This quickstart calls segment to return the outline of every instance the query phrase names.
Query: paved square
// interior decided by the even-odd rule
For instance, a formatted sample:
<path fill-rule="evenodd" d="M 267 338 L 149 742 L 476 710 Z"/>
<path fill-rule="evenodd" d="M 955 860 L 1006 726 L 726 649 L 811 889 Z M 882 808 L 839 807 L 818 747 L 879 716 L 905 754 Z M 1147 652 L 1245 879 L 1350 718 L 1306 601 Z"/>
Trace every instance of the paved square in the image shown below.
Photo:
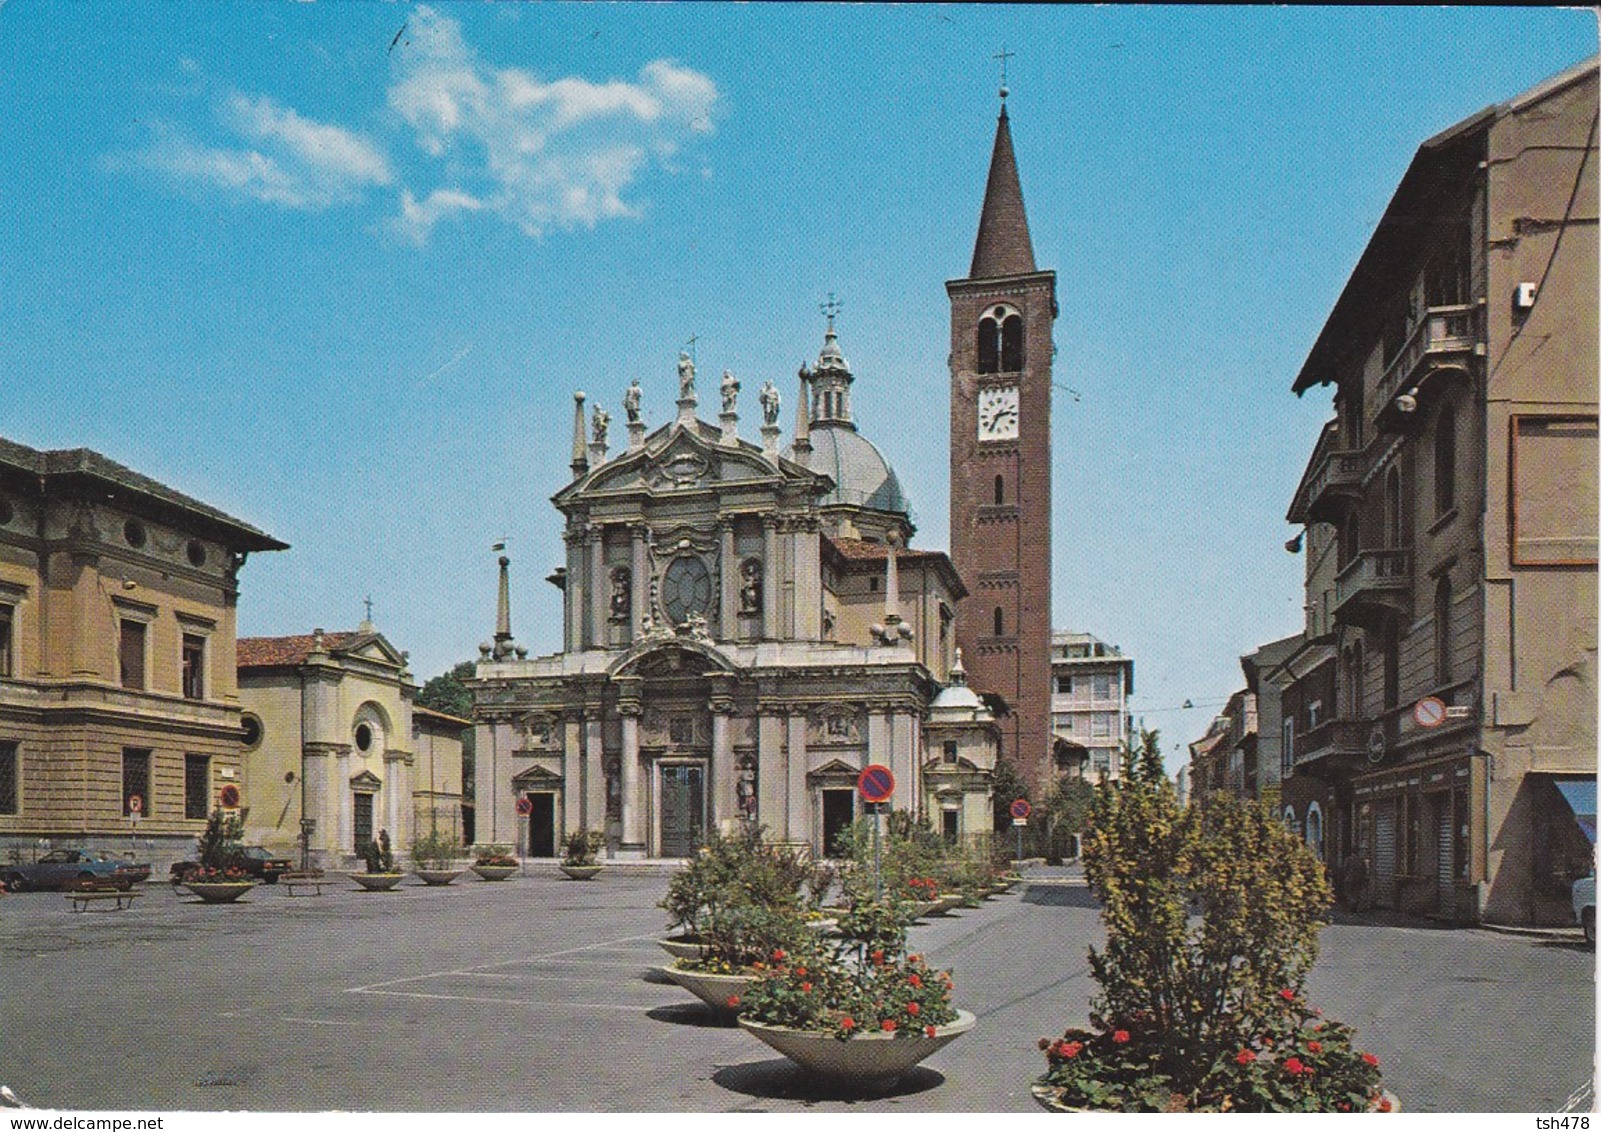
<path fill-rule="evenodd" d="M 1028 1084 L 1043 1066 L 1033 1041 L 1085 1018 L 1091 993 L 1085 950 L 1102 935 L 1088 890 L 1059 876 L 913 928 L 912 947 L 955 973 L 958 1004 L 978 1014 L 976 1029 L 935 1056 L 888 1096 L 872 1099 L 829 1096 L 743 1031 L 718 1025 L 686 991 L 652 980 L 651 969 L 669 960 L 658 948 L 666 872 L 612 867 L 595 882 L 571 882 L 544 870 L 490 885 L 467 876 L 443 890 L 408 883 L 391 894 L 367 894 L 338 882 L 322 897 L 290 899 L 279 887 L 260 887 L 239 905 L 204 906 L 159 884 L 125 913 L 74 916 L 56 893 L 24 894 L 0 900 L 0 1080 L 32 1105 L 69 1109 L 473 1111 L 572 1110 L 790 1111 L 810 1108 L 907 1111 L 1029 1111 Z M 1331 925 L 1310 984 L 1312 1001 L 1357 1028 L 1361 1043 L 1382 1057 L 1387 1082 L 1413 1111 L 1552 1111 L 1590 1080 L 1594 1051 L 1594 953 L 1582 946 L 1491 933 L 1369 922 Z"/>

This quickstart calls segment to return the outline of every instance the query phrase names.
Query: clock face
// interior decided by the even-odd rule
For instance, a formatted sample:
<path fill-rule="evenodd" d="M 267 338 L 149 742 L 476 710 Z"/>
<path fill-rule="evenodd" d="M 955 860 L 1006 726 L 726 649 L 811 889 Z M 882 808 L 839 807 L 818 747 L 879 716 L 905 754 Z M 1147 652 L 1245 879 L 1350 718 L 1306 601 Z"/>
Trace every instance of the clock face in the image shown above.
<path fill-rule="evenodd" d="M 682 556 L 670 563 L 663 575 L 660 594 L 662 609 L 674 624 L 682 624 L 693 614 L 705 614 L 710 607 L 712 588 L 710 576 L 706 566 L 698 557 Z"/>
<path fill-rule="evenodd" d="M 1016 439 L 1019 434 L 1018 389 L 1013 386 L 1000 388 L 986 388 L 979 391 L 977 403 L 977 435 L 980 440 Z"/>

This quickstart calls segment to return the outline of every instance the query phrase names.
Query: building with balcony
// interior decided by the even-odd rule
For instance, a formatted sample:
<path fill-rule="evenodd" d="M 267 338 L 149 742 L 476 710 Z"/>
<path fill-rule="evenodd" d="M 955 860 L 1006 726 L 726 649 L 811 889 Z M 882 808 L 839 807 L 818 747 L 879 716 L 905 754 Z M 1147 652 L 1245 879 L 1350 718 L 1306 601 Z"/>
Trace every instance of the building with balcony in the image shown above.
<path fill-rule="evenodd" d="M 1057 771 L 1078 776 L 1097 783 L 1118 778 L 1121 770 L 1121 750 L 1129 743 L 1133 725 L 1126 705 L 1134 690 L 1134 661 L 1117 647 L 1087 633 L 1059 630 L 1052 633 L 1050 657 L 1052 684 L 1050 707 Z"/>
<path fill-rule="evenodd" d="M 246 752 L 235 672 L 237 575 L 251 552 L 285 549 L 287 545 L 244 522 L 87 449 L 41 451 L 0 439 L 0 851 L 30 854 L 42 840 L 124 852 L 137 843 L 141 858 L 168 861 L 190 850 L 211 809 L 221 803 L 250 804 L 239 791 Z"/>
<path fill-rule="evenodd" d="M 1287 517 L 1306 528 L 1306 621 L 1302 644 L 1262 676 L 1282 690 L 1281 798 L 1286 814 L 1337 866 L 1353 852 L 1367 857 L 1375 904 L 1461 922 L 1558 923 L 1571 921 L 1567 886 L 1592 868 L 1596 756 L 1597 349 L 1597 70 L 1592 59 L 1503 104 L 1488 108 L 1422 143 L 1292 386 L 1297 394 L 1330 386 L 1336 414 L 1318 438 Z"/>

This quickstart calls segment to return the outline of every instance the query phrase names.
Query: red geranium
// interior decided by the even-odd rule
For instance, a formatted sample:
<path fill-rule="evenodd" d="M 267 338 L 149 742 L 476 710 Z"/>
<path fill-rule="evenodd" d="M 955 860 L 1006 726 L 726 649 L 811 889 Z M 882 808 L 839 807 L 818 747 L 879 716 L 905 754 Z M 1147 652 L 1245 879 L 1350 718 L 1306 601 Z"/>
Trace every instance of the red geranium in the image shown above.
<path fill-rule="evenodd" d="M 883 1019 L 881 1022 L 881 1029 L 886 1032 L 894 1032 L 896 1028 L 896 1024 L 894 1020 L 890 1019 Z"/>
<path fill-rule="evenodd" d="M 1310 1069 L 1298 1058 L 1292 1056 L 1286 1059 L 1282 1064 L 1283 1069 L 1292 1076 L 1299 1076 L 1305 1073 L 1310 1073 Z"/>
<path fill-rule="evenodd" d="M 787 957 L 787 953 L 782 949 L 775 949 L 772 953 L 771 958 L 773 962 L 783 962 Z"/>
<path fill-rule="evenodd" d="M 1112 1034 L 1112 1041 L 1116 1044 L 1126 1044 L 1130 1039 L 1130 1035 L 1128 1031 L 1119 1029 Z"/>
<path fill-rule="evenodd" d="M 1257 1058 L 1255 1052 L 1249 1049 L 1243 1049 L 1238 1052 L 1235 1058 L 1236 1063 L 1242 1066 L 1248 1065 L 1254 1062 Z"/>
<path fill-rule="evenodd" d="M 1321 1053 L 1323 1048 L 1321 1043 L 1315 1040 L 1307 1042 L 1307 1048 L 1310 1053 L 1316 1054 Z"/>
<path fill-rule="evenodd" d="M 1379 1067 L 1379 1059 L 1374 1055 L 1369 1052 L 1363 1052 L 1361 1056 L 1362 1061 L 1369 1066 L 1375 1068 Z"/>
<path fill-rule="evenodd" d="M 740 996 L 736 994 L 728 995 L 726 1002 L 726 1006 L 730 1009 L 736 1009 L 740 1004 L 741 1000 Z"/>
<path fill-rule="evenodd" d="M 803 993 L 809 993 L 812 991 L 813 987 L 812 983 L 808 982 L 803 982 L 801 985 L 801 989 Z"/>
<path fill-rule="evenodd" d="M 937 1027 L 933 1025 L 926 1026 L 925 1034 L 930 1038 L 933 1038 L 937 1036 Z"/>
<path fill-rule="evenodd" d="M 1284 988 L 1279 993 L 1281 998 L 1288 1002 L 1292 1002 L 1296 999 L 1296 994 L 1294 990 L 1290 988 Z"/>
<path fill-rule="evenodd" d="M 841 1018 L 839 1022 L 840 1028 L 847 1031 L 854 1029 L 856 1025 L 854 1019 L 847 1015 Z"/>
<path fill-rule="evenodd" d="M 908 1013 L 914 1016 L 920 1013 L 920 1005 L 914 1001 L 907 1004 L 906 1009 Z"/>
<path fill-rule="evenodd" d="M 920 976 L 914 973 L 908 977 L 908 981 L 909 985 L 915 988 L 921 988 L 923 984 Z"/>
<path fill-rule="evenodd" d="M 885 961 L 885 952 L 881 949 L 872 951 L 870 958 L 875 965 L 882 966 Z"/>

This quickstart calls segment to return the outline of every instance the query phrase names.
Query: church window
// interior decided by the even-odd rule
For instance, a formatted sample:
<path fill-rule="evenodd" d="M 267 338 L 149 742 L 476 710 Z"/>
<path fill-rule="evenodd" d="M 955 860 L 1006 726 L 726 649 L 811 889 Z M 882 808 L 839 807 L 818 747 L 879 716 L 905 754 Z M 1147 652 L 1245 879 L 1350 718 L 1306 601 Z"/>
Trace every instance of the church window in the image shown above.
<path fill-rule="evenodd" d="M 978 371 L 981 375 L 999 372 L 999 342 L 998 325 L 995 319 L 986 316 L 979 324 L 977 341 Z"/>
<path fill-rule="evenodd" d="M 869 593 L 877 593 L 879 590 L 879 579 L 876 575 L 869 577 Z"/>
<path fill-rule="evenodd" d="M 943 743 L 942 757 L 945 764 L 950 765 L 956 764 L 958 759 L 958 742 L 953 740 L 948 740 Z"/>
<path fill-rule="evenodd" d="M 373 733 L 370 725 L 364 722 L 358 725 L 355 731 L 355 744 L 359 751 L 366 752 L 372 747 Z"/>
<path fill-rule="evenodd" d="M 993 634 L 996 636 L 1004 635 L 1004 612 L 1002 607 L 996 606 L 993 611 Z"/>
<path fill-rule="evenodd" d="M 998 506 L 1004 504 L 1004 476 L 1000 475 L 996 475 L 994 481 L 994 503 Z"/>

